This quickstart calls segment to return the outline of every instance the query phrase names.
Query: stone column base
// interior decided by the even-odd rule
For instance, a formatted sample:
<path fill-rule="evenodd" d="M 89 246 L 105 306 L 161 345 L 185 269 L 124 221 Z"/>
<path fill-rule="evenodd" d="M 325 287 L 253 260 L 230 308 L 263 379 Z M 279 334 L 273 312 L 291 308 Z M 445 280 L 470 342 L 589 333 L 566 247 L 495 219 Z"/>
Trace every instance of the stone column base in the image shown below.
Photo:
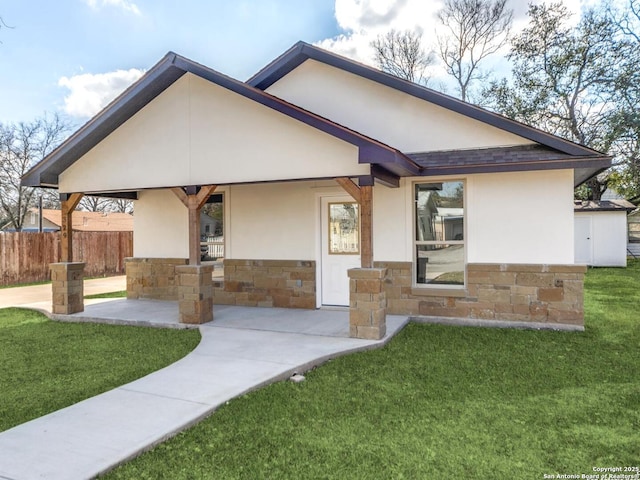
<path fill-rule="evenodd" d="M 383 338 L 386 333 L 386 295 L 383 285 L 387 270 L 386 268 L 358 268 L 347 271 L 350 279 L 350 336 L 356 338 L 378 340 Z"/>
<path fill-rule="evenodd" d="M 201 324 L 213 320 L 213 292 L 212 277 L 213 267 L 209 265 L 205 266 L 201 265 L 183 265 L 175 267 L 176 274 L 179 278 L 178 285 L 178 292 L 179 312 L 180 322 L 188 324 Z"/>
<path fill-rule="evenodd" d="M 71 314 L 84 311 L 84 298 L 83 279 L 85 263 L 75 262 L 56 263 L 50 264 L 51 277 L 52 281 L 52 313 L 57 314 Z"/>

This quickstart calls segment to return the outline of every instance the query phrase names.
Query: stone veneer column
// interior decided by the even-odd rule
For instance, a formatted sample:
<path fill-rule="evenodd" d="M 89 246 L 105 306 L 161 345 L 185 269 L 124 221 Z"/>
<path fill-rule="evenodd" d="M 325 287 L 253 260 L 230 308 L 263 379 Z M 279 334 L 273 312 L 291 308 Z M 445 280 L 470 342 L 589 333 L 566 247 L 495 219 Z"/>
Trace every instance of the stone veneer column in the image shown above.
<path fill-rule="evenodd" d="M 52 280 L 52 313 L 57 314 L 71 314 L 84 311 L 83 276 L 85 263 L 76 262 L 50 263 L 51 278 Z"/>
<path fill-rule="evenodd" d="M 181 265 L 175 267 L 176 275 L 179 276 L 178 293 L 179 312 L 180 322 L 188 324 L 201 324 L 213 320 L 213 289 L 212 278 L 213 266 L 207 265 Z"/>
<path fill-rule="evenodd" d="M 379 340 L 386 335 L 386 295 L 383 285 L 387 270 L 386 268 L 356 268 L 348 270 L 348 274 L 350 281 L 350 336 L 355 338 Z"/>

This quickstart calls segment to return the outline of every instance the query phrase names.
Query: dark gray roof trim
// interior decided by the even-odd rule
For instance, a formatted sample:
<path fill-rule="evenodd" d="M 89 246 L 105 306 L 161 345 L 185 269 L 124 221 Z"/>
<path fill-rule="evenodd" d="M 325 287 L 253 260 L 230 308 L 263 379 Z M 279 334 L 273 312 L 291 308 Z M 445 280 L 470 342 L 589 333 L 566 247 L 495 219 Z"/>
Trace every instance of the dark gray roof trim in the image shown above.
<path fill-rule="evenodd" d="M 603 155 L 597 156 L 580 156 L 570 155 L 542 145 L 524 145 L 519 146 L 464 150 L 413 153 L 406 155 L 422 167 L 422 176 L 445 175 L 457 175 L 461 174 L 537 170 L 562 169 L 574 169 L 574 185 L 578 185 L 594 175 L 594 171 L 598 173 L 610 166 L 611 162 L 610 158 Z"/>
<path fill-rule="evenodd" d="M 401 152 L 391 147 L 266 93 L 249 85 L 173 53 L 169 52 L 166 56 L 135 83 L 43 160 L 31 169 L 21 180 L 24 186 L 57 185 L 59 174 L 85 154 L 187 72 L 191 73 L 284 114 L 353 145 L 359 147 L 359 163 L 379 163 L 392 172 L 399 175 L 417 174 L 419 167 Z"/>
<path fill-rule="evenodd" d="M 444 94 L 405 80 L 303 42 L 298 42 L 286 52 L 250 78 L 247 83 L 260 89 L 264 90 L 286 75 L 308 59 L 312 59 L 343 70 L 384 85 L 477 120 L 568 154 L 581 156 L 604 155 L 599 152 L 513 120 Z"/>
<path fill-rule="evenodd" d="M 575 201 L 574 206 L 574 211 L 577 212 L 600 211 L 622 211 L 631 212 L 636 208 L 634 204 L 626 200 L 621 199 L 619 200 L 611 200 L 589 201 Z"/>

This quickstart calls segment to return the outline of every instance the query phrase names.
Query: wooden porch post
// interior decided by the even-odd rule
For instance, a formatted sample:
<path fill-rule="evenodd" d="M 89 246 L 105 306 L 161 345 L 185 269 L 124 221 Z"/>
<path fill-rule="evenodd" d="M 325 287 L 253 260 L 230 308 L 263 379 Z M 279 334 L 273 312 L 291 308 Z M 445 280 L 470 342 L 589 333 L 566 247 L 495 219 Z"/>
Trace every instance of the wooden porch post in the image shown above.
<path fill-rule="evenodd" d="M 171 189 L 174 193 L 188 209 L 189 221 L 189 265 L 200 265 L 200 212 L 202 208 L 206 203 L 209 197 L 216 188 L 216 185 L 209 185 L 207 186 L 202 186 L 199 192 L 192 194 L 187 194 L 182 188 L 176 187 Z"/>
<path fill-rule="evenodd" d="M 72 214 L 79 202 L 83 198 L 83 193 L 76 193 L 68 195 L 66 194 L 61 194 L 61 227 L 60 234 L 61 262 L 73 262 Z"/>
<path fill-rule="evenodd" d="M 342 178 L 336 178 L 337 183 L 358 202 L 360 209 L 360 219 L 361 225 L 360 236 L 361 268 L 355 268 L 348 270 L 350 291 L 349 302 L 349 316 L 350 336 L 354 338 L 371 339 L 380 340 L 386 335 L 386 292 L 383 284 L 387 274 L 387 268 L 373 268 L 373 240 L 372 221 L 373 185 L 367 185 L 358 186 L 349 178 Z"/>
<path fill-rule="evenodd" d="M 195 187 L 187 187 L 186 191 L 178 187 L 171 189 L 188 209 L 189 229 L 189 265 L 176 266 L 176 274 L 179 278 L 178 291 L 179 319 L 181 323 L 194 324 L 201 324 L 213 320 L 213 296 L 212 277 L 213 267 L 209 265 L 201 265 L 200 240 L 200 211 L 216 187 L 215 185 L 202 186 L 198 192 Z"/>
<path fill-rule="evenodd" d="M 373 268 L 373 243 L 372 218 L 373 186 L 357 186 L 350 178 L 343 177 L 336 178 L 336 182 L 359 204 L 360 208 L 361 230 L 360 236 L 361 248 L 361 268 Z"/>

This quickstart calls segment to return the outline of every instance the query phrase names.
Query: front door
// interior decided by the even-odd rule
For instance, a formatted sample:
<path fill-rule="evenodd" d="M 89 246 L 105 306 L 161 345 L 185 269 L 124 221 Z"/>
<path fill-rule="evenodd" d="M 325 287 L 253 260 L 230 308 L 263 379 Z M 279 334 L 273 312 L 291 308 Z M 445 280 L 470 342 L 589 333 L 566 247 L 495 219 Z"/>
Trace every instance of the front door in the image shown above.
<path fill-rule="evenodd" d="M 359 205 L 352 198 L 348 197 L 321 197 L 321 246 L 322 250 L 321 265 L 321 303 L 324 305 L 349 306 L 349 282 L 347 269 L 360 267 L 360 224 Z"/>

